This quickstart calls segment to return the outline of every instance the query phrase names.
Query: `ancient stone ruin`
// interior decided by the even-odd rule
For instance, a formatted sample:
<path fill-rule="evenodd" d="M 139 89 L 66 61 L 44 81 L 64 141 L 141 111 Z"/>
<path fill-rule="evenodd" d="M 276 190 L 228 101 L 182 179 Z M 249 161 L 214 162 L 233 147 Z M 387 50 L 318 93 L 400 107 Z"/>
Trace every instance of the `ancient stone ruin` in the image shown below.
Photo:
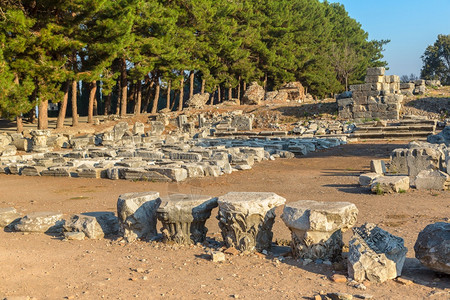
<path fill-rule="evenodd" d="M 408 249 L 404 245 L 403 239 L 395 236 L 387 232 L 373 224 L 368 223 L 358 228 L 353 228 L 353 237 L 350 241 L 349 245 L 348 268 L 348 273 L 350 277 L 357 281 L 361 282 L 365 280 L 376 282 L 385 282 L 386 280 L 393 279 L 401 275 L 402 270 Z"/>
<path fill-rule="evenodd" d="M 415 256 L 422 264 L 431 269 L 443 273 L 450 274 L 450 223 L 439 222 L 437 223 L 427 225 L 419 234 L 416 242 L 414 246 Z"/>
<path fill-rule="evenodd" d="M 227 247 L 234 247 L 239 250 L 246 251 L 253 251 L 256 249 L 259 251 L 271 249 L 272 238 L 273 234 L 272 229 L 275 217 L 275 208 L 284 204 L 286 200 L 274 193 L 252 192 L 231 192 L 220 197 L 218 201 L 219 207 L 219 223 L 222 233 L 223 239 Z"/>
<path fill-rule="evenodd" d="M 169 241 L 173 241 L 179 244 L 195 244 L 204 242 L 206 239 L 206 234 L 208 230 L 205 226 L 205 222 L 211 215 L 212 209 L 218 206 L 217 197 L 213 197 L 201 195 L 195 195 L 175 194 L 162 199 L 162 203 L 157 211 L 157 217 L 161 222 L 163 226 L 161 231 L 164 236 L 164 240 Z"/>
<path fill-rule="evenodd" d="M 400 80 L 399 76 L 393 75 L 389 76 L 385 76 L 385 69 L 381 67 L 377 68 L 368 68 L 365 80 L 366 84 L 352 85 L 350 87 L 351 93 L 347 93 L 341 98 L 337 100 L 339 117 L 346 119 L 354 119 L 358 120 L 369 119 L 379 119 L 384 120 L 391 119 L 398 120 L 403 98 L 403 96 L 400 91 Z"/>
<path fill-rule="evenodd" d="M 304 259 L 335 261 L 341 259 L 343 243 L 342 238 L 342 232 L 350 228 L 356 223 L 358 210 L 354 204 L 346 202 L 319 202 L 307 200 L 286 204 L 281 218 L 290 230 L 292 238 L 292 251 L 294 256 Z"/>

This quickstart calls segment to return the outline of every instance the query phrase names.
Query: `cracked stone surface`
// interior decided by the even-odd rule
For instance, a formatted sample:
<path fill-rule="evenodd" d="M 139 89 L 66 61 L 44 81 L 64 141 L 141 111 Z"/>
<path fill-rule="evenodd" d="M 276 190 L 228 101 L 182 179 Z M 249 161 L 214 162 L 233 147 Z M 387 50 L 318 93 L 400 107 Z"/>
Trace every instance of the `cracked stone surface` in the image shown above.
<path fill-rule="evenodd" d="M 393 279 L 401 275 L 402 270 L 408 249 L 404 245 L 404 241 L 402 238 L 395 236 L 371 223 L 367 223 L 362 226 L 353 229 L 353 236 L 349 243 L 348 270 L 348 275 L 355 280 L 361 282 L 365 280 L 382 283 L 390 279 Z"/>
<path fill-rule="evenodd" d="M 440 222 L 427 225 L 419 234 L 414 247 L 415 253 L 415 257 L 425 266 L 433 270 L 444 273 L 450 274 L 450 223 Z"/>
<path fill-rule="evenodd" d="M 117 234 L 119 229 L 117 217 L 111 212 L 90 212 L 92 213 L 75 214 L 68 220 L 64 226 L 64 232 L 80 232 L 84 233 L 87 238 L 92 239 L 99 239 L 103 238 L 108 235 Z"/>
<path fill-rule="evenodd" d="M 0 227 L 6 227 L 16 220 L 22 216 L 21 214 L 17 213 L 16 209 L 12 207 L 7 207 L 9 208 L 0 208 Z"/>
<path fill-rule="evenodd" d="M 205 226 L 205 222 L 211 215 L 211 210 L 216 207 L 218 198 L 209 196 L 201 195 L 175 194 L 162 198 L 162 202 L 157 211 L 157 217 L 162 223 L 163 227 L 161 230 L 166 241 L 173 241 L 180 244 L 194 244 L 203 242 L 206 238 L 206 234 L 208 230 Z"/>
<path fill-rule="evenodd" d="M 17 224 L 13 227 L 16 231 L 25 232 L 54 233 L 61 233 L 64 225 L 63 214 L 55 212 L 34 212 L 29 214 L 28 214 L 19 220 Z"/>
<path fill-rule="evenodd" d="M 157 221 L 156 216 L 156 212 L 162 200 L 159 197 L 159 193 L 151 191 L 152 192 L 132 193 L 121 194 L 118 199 L 117 206 L 118 219 L 119 219 L 120 232 L 126 241 L 131 242 L 139 238 L 144 239 L 149 239 L 157 235 L 156 224 Z"/>
<path fill-rule="evenodd" d="M 356 223 L 358 210 L 354 204 L 347 202 L 321 202 L 309 200 L 304 200 L 291 203 L 286 205 L 281 217 L 284 222 L 291 232 L 292 240 L 291 247 L 295 257 L 314 260 L 318 259 L 334 261 L 341 259 L 343 245 L 342 238 L 342 232 L 352 227 Z"/>
<path fill-rule="evenodd" d="M 227 247 L 234 247 L 239 250 L 244 251 L 254 251 L 255 249 L 259 251 L 270 249 L 273 235 L 272 228 L 275 218 L 275 208 L 285 203 L 286 199 L 274 193 L 258 192 L 232 192 L 220 197 L 218 201 L 219 207 L 219 226 L 222 232 L 222 236 Z"/>

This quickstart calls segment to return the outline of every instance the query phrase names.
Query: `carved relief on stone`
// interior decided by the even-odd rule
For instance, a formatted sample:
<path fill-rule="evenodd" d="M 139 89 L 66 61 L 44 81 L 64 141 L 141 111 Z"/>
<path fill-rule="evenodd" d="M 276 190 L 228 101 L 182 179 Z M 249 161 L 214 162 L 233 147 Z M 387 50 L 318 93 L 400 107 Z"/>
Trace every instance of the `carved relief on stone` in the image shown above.
<path fill-rule="evenodd" d="M 354 204 L 346 202 L 320 202 L 308 200 L 305 200 L 287 204 L 284 209 L 282 219 L 291 231 L 292 241 L 291 245 L 294 256 L 299 258 L 316 260 L 317 259 L 335 261 L 341 258 L 343 245 L 342 238 L 342 232 L 353 226 L 356 222 L 358 210 Z"/>
<path fill-rule="evenodd" d="M 259 251 L 270 249 L 273 235 L 272 228 L 275 218 L 275 208 L 285 202 L 285 199 L 273 193 L 243 193 L 233 192 L 219 198 L 219 226 L 221 230 L 224 241 L 227 247 L 234 247 L 239 250 L 244 251 L 254 251 L 255 249 Z"/>
<path fill-rule="evenodd" d="M 205 222 L 210 217 L 212 209 L 217 207 L 217 198 L 208 196 L 176 194 L 169 197 L 163 198 L 163 201 L 157 212 L 157 217 L 162 223 L 163 227 L 161 230 L 164 236 L 164 241 L 172 241 L 179 244 L 193 244 L 205 242 L 206 234 L 208 230 L 205 226 Z"/>

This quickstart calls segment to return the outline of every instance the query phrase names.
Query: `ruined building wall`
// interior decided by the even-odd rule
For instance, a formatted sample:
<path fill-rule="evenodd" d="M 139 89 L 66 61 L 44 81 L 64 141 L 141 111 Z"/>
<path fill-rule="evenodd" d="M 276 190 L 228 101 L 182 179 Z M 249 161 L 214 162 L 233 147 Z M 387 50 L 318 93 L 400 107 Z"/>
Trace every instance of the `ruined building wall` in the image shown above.
<path fill-rule="evenodd" d="M 351 93 L 346 93 L 346 98 L 337 99 L 339 117 L 347 119 L 399 119 L 399 115 L 403 98 L 403 96 L 400 91 L 400 78 L 396 75 L 385 76 L 385 68 L 380 67 L 378 68 L 368 68 L 365 80 L 366 84 L 350 85 Z"/>

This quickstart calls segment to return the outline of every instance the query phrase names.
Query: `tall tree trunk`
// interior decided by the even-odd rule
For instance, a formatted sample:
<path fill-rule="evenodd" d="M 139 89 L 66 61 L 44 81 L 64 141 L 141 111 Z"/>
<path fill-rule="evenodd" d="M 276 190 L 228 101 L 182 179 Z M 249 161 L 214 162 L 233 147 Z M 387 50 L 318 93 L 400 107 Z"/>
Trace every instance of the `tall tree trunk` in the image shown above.
<path fill-rule="evenodd" d="M 247 89 L 247 85 L 245 81 L 243 83 L 243 93 L 245 93 Z"/>
<path fill-rule="evenodd" d="M 232 89 L 231 85 L 228 89 L 228 100 L 231 101 L 232 99 Z"/>
<path fill-rule="evenodd" d="M 111 106 L 111 93 L 112 95 L 111 91 L 108 95 L 106 95 L 104 110 L 104 115 L 107 116 L 109 114 Z"/>
<path fill-rule="evenodd" d="M 169 80 L 168 83 L 167 91 L 166 102 L 166 108 L 170 108 L 171 98 L 171 80 Z"/>
<path fill-rule="evenodd" d="M 263 85 L 264 91 L 268 90 L 267 89 L 267 83 L 268 79 L 267 74 L 266 72 L 265 75 Z"/>
<path fill-rule="evenodd" d="M 218 103 L 221 103 L 221 89 L 219 84 L 218 87 Z"/>
<path fill-rule="evenodd" d="M 121 74 L 122 76 L 122 93 L 120 115 L 122 117 L 126 115 L 127 105 L 127 78 L 126 63 L 126 59 L 124 58 L 122 58 Z"/>
<path fill-rule="evenodd" d="M 201 88 L 201 93 L 202 95 L 205 91 L 206 80 L 204 79 L 202 79 Z"/>
<path fill-rule="evenodd" d="M 148 85 L 147 88 L 141 110 L 143 113 L 147 113 L 148 109 L 148 106 L 150 102 L 152 88 L 154 84 L 154 81 L 152 80 L 151 79 L 149 75 L 148 75 L 145 80 L 146 84 Z"/>
<path fill-rule="evenodd" d="M 18 133 L 22 133 L 23 131 L 23 123 L 22 116 L 20 113 L 16 118 L 17 131 Z M 17 74 L 13 74 L 15 75 L 14 82 L 17 85 L 19 85 L 19 78 Z"/>
<path fill-rule="evenodd" d="M 117 82 L 118 90 L 117 102 L 115 114 L 118 115 L 120 114 L 121 101 L 122 97 L 121 98 L 122 88 L 122 81 L 120 76 Z"/>
<path fill-rule="evenodd" d="M 56 127 L 57 129 L 62 128 L 64 127 L 64 123 L 66 115 L 68 98 L 69 93 L 69 89 L 70 85 L 69 81 L 67 81 L 65 86 L 63 100 L 62 100 L 58 115 Z"/>
<path fill-rule="evenodd" d="M 181 78 L 180 94 L 179 98 L 178 111 L 182 111 L 183 107 L 184 90 L 184 77 Z"/>
<path fill-rule="evenodd" d="M 240 105 L 241 95 L 241 78 L 240 75 L 238 79 L 237 94 L 237 104 Z"/>
<path fill-rule="evenodd" d="M 154 114 L 157 112 L 159 100 L 160 92 L 160 85 L 159 78 L 157 78 L 155 90 L 155 93 L 151 113 Z"/>
<path fill-rule="evenodd" d="M 175 91 L 174 90 L 174 95 L 173 100 L 171 104 L 170 108 L 171 112 L 174 108 L 176 100 L 177 94 L 179 92 Z"/>
<path fill-rule="evenodd" d="M 96 95 L 97 87 L 97 83 L 95 80 L 91 82 L 91 86 L 89 98 L 88 111 L 88 123 L 91 124 L 95 121 L 93 120 L 94 110 L 94 103 Z"/>
<path fill-rule="evenodd" d="M 94 102 L 94 104 L 93 115 L 96 116 L 98 115 L 98 102 L 97 97 L 95 97 Z"/>
<path fill-rule="evenodd" d="M 42 101 L 39 104 L 38 124 L 38 129 L 42 130 L 44 129 L 48 129 L 48 100 L 43 100 L 45 101 L 40 100 Z"/>
<path fill-rule="evenodd" d="M 191 71 L 190 74 L 190 86 L 189 99 L 191 99 L 193 97 L 194 93 L 194 75 L 195 77 L 194 71 Z"/>
<path fill-rule="evenodd" d="M 78 120 L 77 101 L 77 82 L 78 81 L 74 80 L 72 82 L 72 99 L 71 97 L 72 105 L 72 125 L 73 127 L 78 126 Z"/>
<path fill-rule="evenodd" d="M 23 117 L 20 115 L 19 114 L 16 118 L 17 129 L 17 133 L 22 133 L 24 131 L 23 124 Z"/>
<path fill-rule="evenodd" d="M 137 99 L 134 112 L 136 115 L 140 115 L 141 114 L 142 96 L 142 83 L 140 79 L 137 82 Z"/>

